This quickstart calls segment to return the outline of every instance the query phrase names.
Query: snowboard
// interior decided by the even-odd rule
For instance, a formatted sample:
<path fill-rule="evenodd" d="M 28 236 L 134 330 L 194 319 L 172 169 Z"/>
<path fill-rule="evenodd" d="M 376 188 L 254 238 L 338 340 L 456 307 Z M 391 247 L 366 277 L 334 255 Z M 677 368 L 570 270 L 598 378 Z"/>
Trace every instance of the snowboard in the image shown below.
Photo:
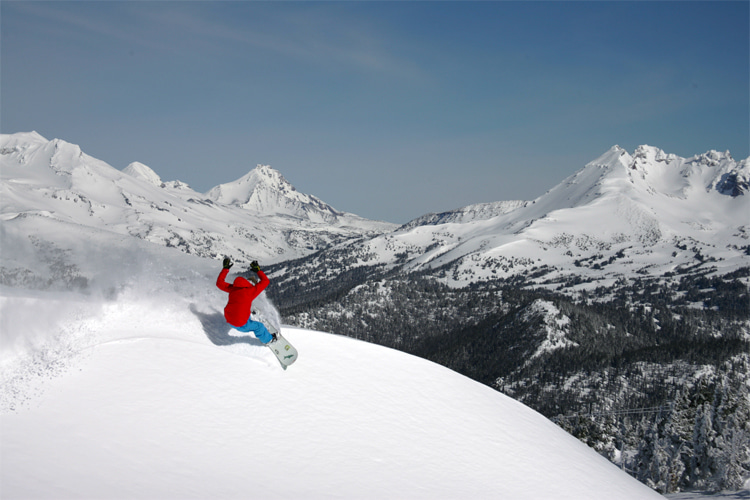
<path fill-rule="evenodd" d="M 276 340 L 272 341 L 266 345 L 268 346 L 277 358 L 284 370 L 296 361 L 298 354 L 296 349 L 271 325 L 266 325 L 269 332 L 276 335 Z"/>

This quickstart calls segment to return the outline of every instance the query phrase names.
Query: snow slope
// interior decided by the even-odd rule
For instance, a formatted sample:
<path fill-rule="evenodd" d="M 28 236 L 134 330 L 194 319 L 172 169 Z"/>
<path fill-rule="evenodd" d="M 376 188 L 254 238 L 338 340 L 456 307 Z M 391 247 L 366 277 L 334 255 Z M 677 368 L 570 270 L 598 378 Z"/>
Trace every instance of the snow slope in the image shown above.
<path fill-rule="evenodd" d="M 297 363 L 284 372 L 268 349 L 253 338 L 232 335 L 221 316 L 222 294 L 201 277 L 165 275 L 134 280 L 115 300 L 98 299 L 72 292 L 35 292 L 2 288 L 3 331 L 16 332 L 14 345 L 4 345 L 0 481 L 3 498 L 160 498 L 371 498 L 638 499 L 660 497 L 534 411 L 497 392 L 438 365 L 396 351 L 335 335 L 284 327 L 283 332 L 301 352 Z"/>

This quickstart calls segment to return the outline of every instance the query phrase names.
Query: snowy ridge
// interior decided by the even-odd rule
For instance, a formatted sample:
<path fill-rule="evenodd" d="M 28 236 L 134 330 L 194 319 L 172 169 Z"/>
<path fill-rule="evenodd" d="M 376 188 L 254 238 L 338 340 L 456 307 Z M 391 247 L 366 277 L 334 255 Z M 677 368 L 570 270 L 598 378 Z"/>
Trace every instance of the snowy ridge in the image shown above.
<path fill-rule="evenodd" d="M 300 194 L 274 170 L 260 166 L 239 181 L 212 189 L 216 201 L 193 190 L 180 181 L 165 182 L 148 166 L 135 162 L 121 171 L 83 153 L 78 146 L 59 140 L 48 141 L 36 132 L 0 136 L 1 215 L 7 226 L 8 243 L 15 242 L 20 246 L 29 235 L 45 236 L 36 227 L 41 217 L 72 225 L 63 230 L 74 240 L 76 231 L 82 236 L 92 231 L 112 233 L 114 245 L 122 235 L 177 249 L 188 254 L 211 258 L 231 255 L 240 263 L 255 260 L 270 263 L 303 256 L 342 240 L 389 231 L 397 225 L 364 219 L 355 215 L 337 212 L 315 198 Z M 239 205 L 222 203 L 233 193 L 232 203 L 238 201 L 239 192 L 253 179 L 253 187 Z M 4 265 L 20 272 L 25 267 L 10 257 Z"/>
<path fill-rule="evenodd" d="M 562 314 L 551 302 L 538 299 L 526 310 L 522 314 L 526 316 L 537 316 L 541 318 L 545 337 L 539 345 L 536 351 L 530 356 L 529 361 L 540 356 L 545 353 L 558 349 L 569 347 L 576 347 L 579 345 L 565 337 L 569 332 L 564 328 L 570 324 L 570 318 Z"/>
<path fill-rule="evenodd" d="M 464 223 L 474 221 L 489 219 L 509 212 L 522 207 L 529 203 L 521 200 L 513 200 L 511 201 L 505 201 L 476 204 L 437 214 L 433 213 L 424 215 L 413 220 L 402 226 L 399 230 L 408 230 L 419 226 L 428 225 L 436 225 L 452 223 Z"/>
<path fill-rule="evenodd" d="M 520 274 L 535 274 L 537 282 L 553 283 L 572 275 L 607 283 L 645 273 L 656 275 L 711 266 L 722 272 L 728 272 L 750 264 L 750 196 L 746 195 L 750 164 L 747 159 L 738 163 L 727 153 L 710 152 L 687 159 L 667 154 L 657 148 L 642 145 L 631 155 L 617 145 L 537 199 L 529 202 L 511 204 L 506 212 L 500 203 L 487 217 L 467 215 L 462 211 L 420 218 L 394 232 L 370 239 L 357 253 L 368 256 L 359 265 L 383 265 L 411 270 L 442 269 L 438 275 L 451 285 L 462 286 L 480 280 L 507 277 Z"/>

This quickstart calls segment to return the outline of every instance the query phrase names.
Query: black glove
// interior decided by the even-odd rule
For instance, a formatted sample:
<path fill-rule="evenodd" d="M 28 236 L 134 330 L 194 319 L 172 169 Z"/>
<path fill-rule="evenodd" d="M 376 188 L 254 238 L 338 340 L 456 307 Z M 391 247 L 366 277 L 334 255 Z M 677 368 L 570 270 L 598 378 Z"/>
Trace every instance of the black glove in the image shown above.
<path fill-rule="evenodd" d="M 258 272 L 261 270 L 257 261 L 253 261 L 250 266 L 250 270 L 257 273 Z"/>
<path fill-rule="evenodd" d="M 233 265 L 233 263 L 229 257 L 225 257 L 223 261 L 223 268 L 226 269 L 230 269 Z"/>

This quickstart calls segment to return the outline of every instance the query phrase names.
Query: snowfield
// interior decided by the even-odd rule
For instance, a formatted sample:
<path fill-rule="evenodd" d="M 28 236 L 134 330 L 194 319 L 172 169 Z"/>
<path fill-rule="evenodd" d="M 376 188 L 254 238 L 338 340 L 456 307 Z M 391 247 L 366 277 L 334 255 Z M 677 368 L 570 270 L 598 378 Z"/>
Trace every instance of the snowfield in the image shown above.
<path fill-rule="evenodd" d="M 660 496 L 623 472 L 539 414 L 500 393 L 438 365 L 406 354 L 336 335 L 285 327 L 282 332 L 300 351 L 299 361 L 284 372 L 271 352 L 254 338 L 233 335 L 221 317 L 223 294 L 213 287 L 213 276 L 206 274 L 205 280 L 174 278 L 175 289 L 145 296 L 142 284 L 110 301 L 70 292 L 27 292 L 2 288 L 3 352 L 1 498 L 121 498 L 126 499 L 213 498 L 363 498 L 646 499 Z"/>

